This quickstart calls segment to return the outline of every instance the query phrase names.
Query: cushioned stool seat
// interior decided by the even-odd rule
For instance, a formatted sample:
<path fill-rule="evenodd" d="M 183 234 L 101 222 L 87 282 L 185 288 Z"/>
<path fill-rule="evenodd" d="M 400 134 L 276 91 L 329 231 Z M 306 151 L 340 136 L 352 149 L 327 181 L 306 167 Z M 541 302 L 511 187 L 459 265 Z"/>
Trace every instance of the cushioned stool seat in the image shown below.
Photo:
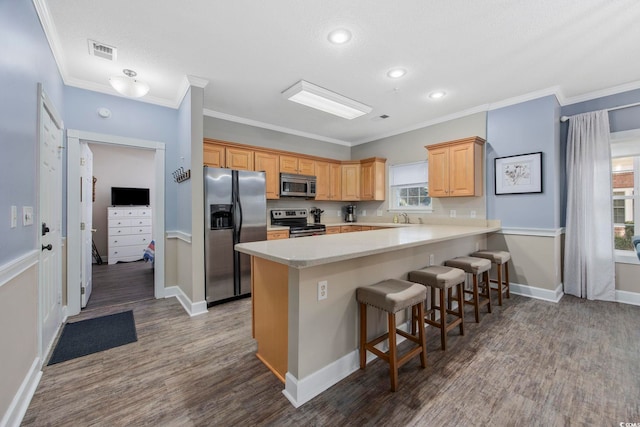
<path fill-rule="evenodd" d="M 430 325 L 440 328 L 441 334 L 441 348 L 446 351 L 447 341 L 447 332 L 457 326 L 459 327 L 460 335 L 464 335 L 464 304 L 463 299 L 464 291 L 463 287 L 466 277 L 465 272 L 461 269 L 444 266 L 432 266 L 419 270 L 411 271 L 408 275 L 408 281 L 415 282 L 430 287 L 431 293 L 430 303 L 423 321 Z M 458 305 L 456 310 L 450 309 L 452 296 L 450 290 L 455 287 L 456 289 L 456 298 Z M 439 291 L 439 303 L 436 305 L 435 296 L 435 292 L 437 288 Z M 445 290 L 448 291 L 448 298 L 447 303 L 445 306 Z M 448 314 L 453 316 L 453 321 L 447 322 Z M 440 315 L 436 321 L 436 313 Z"/>
<path fill-rule="evenodd" d="M 463 270 L 468 274 L 472 275 L 473 289 L 470 291 L 465 290 L 464 293 L 472 295 L 472 300 L 465 300 L 465 303 L 474 306 L 475 321 L 479 322 L 479 308 L 487 304 L 488 312 L 491 313 L 491 302 L 490 291 L 489 272 L 491 268 L 491 262 L 483 258 L 464 256 L 445 261 L 445 265 Z M 480 284 L 484 289 L 483 294 L 479 293 L 478 275 L 482 275 L 483 279 Z M 484 297 L 479 299 L 481 295 Z"/>
<path fill-rule="evenodd" d="M 367 350 L 389 363 L 390 369 L 391 390 L 396 391 L 398 384 L 398 368 L 415 356 L 420 355 L 422 368 L 426 368 L 426 342 L 423 328 L 418 328 L 417 335 L 410 334 L 396 328 L 396 313 L 407 308 L 416 309 L 420 318 L 424 318 L 424 301 L 426 297 L 426 288 L 421 285 L 397 279 L 389 279 L 373 285 L 357 288 L 356 295 L 360 310 L 360 369 L 366 369 L 366 354 Z M 372 340 L 367 343 L 367 304 L 388 313 L 388 332 Z M 399 357 L 397 355 L 396 333 L 419 345 Z M 374 346 L 388 338 L 389 342 L 389 351 L 385 353 L 379 350 Z"/>
<path fill-rule="evenodd" d="M 506 251 L 496 250 L 488 250 L 484 249 L 470 254 L 474 257 L 484 258 L 489 260 L 496 265 L 497 273 L 497 280 L 491 279 L 491 282 L 497 283 L 498 303 L 502 307 L 502 294 L 505 293 L 506 298 L 510 298 L 509 274 L 508 263 L 511 258 L 510 253 Z M 503 268 L 504 270 L 504 276 L 503 273 Z"/>

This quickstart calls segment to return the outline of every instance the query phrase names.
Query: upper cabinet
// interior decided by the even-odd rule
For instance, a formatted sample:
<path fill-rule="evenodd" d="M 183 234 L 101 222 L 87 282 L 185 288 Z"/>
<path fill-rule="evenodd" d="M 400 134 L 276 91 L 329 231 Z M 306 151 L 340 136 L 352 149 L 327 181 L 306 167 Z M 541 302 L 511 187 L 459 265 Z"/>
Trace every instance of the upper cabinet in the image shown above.
<path fill-rule="evenodd" d="M 240 148 L 232 147 L 226 147 L 226 167 L 237 170 L 243 170 L 254 171 L 254 151 L 249 149 Z"/>
<path fill-rule="evenodd" d="M 342 200 L 347 201 L 360 201 L 361 185 L 361 165 L 359 161 L 348 161 L 342 163 L 341 167 L 342 171 L 342 180 L 341 184 L 342 188 L 341 195 L 342 193 Z"/>
<path fill-rule="evenodd" d="M 342 200 L 341 178 L 341 167 L 340 163 L 335 162 L 315 161 L 315 175 L 317 179 L 315 200 Z"/>
<path fill-rule="evenodd" d="M 378 158 L 367 159 L 361 160 L 361 185 L 360 200 L 367 200 L 384 201 L 386 184 L 385 180 L 386 172 L 386 159 Z"/>
<path fill-rule="evenodd" d="M 483 148 L 485 140 L 479 137 L 471 137 L 463 139 L 426 146 L 428 153 L 428 161 L 429 197 L 435 197 L 481 196 L 483 185 Z"/>
<path fill-rule="evenodd" d="M 216 167 L 226 167 L 225 147 L 224 146 L 208 143 L 204 143 L 204 148 L 203 159 L 205 166 Z"/>
<path fill-rule="evenodd" d="M 315 161 L 307 158 L 298 157 L 289 155 L 284 155 L 280 154 L 280 172 L 285 173 L 308 175 L 314 176 L 316 174 L 315 167 Z"/>
<path fill-rule="evenodd" d="M 256 171 L 264 171 L 266 175 L 266 199 L 279 199 L 279 155 L 275 153 L 256 151 L 254 155 L 254 167 Z"/>

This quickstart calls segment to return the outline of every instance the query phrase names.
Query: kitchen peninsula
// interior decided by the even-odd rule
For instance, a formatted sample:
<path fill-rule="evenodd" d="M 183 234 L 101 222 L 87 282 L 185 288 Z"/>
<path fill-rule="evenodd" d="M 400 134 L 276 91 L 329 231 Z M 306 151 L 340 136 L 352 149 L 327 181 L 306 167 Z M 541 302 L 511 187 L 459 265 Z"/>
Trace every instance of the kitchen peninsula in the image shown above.
<path fill-rule="evenodd" d="M 361 232 L 236 244 L 236 250 L 252 256 L 253 334 L 258 343 L 257 357 L 285 384 L 284 393 L 294 406 L 298 407 L 358 369 L 358 309 L 354 294 L 357 287 L 370 285 L 387 278 L 406 279 L 407 272 L 428 265 L 431 254 L 435 264 L 442 264 L 446 259 L 466 255 L 486 245 L 486 235 L 500 229 L 499 221 L 478 220 L 475 225 L 412 225 Z M 373 335 L 385 330 L 386 320 L 379 316 L 370 316 L 369 332 Z"/>

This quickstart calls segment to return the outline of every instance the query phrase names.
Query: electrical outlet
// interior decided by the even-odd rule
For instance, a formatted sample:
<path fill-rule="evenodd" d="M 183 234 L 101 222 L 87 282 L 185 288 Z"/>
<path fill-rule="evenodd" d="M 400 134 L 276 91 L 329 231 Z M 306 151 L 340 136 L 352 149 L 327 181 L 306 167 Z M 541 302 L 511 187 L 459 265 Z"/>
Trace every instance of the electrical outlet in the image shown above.
<path fill-rule="evenodd" d="M 435 256 L 434 254 L 430 254 L 429 257 L 429 266 L 433 266 L 435 263 Z"/>
<path fill-rule="evenodd" d="M 378 209 L 376 213 L 377 216 L 379 217 L 383 216 L 383 210 Z"/>
<path fill-rule="evenodd" d="M 319 282 L 318 283 L 318 301 L 326 299 L 328 295 L 328 282 L 326 281 L 321 281 Z"/>
<path fill-rule="evenodd" d="M 361 216 L 364 216 L 362 217 L 366 216 L 366 212 L 367 212 L 366 210 L 362 210 L 361 212 Z"/>
<path fill-rule="evenodd" d="M 476 218 L 476 212 L 475 210 L 471 210 L 470 213 L 470 217 L 472 218 Z"/>
<path fill-rule="evenodd" d="M 11 207 L 11 228 L 16 228 L 17 226 L 17 220 L 18 216 L 17 211 L 17 206 L 13 205 Z"/>
<path fill-rule="evenodd" d="M 341 212 L 339 209 L 337 212 L 336 210 L 336 215 L 337 217 L 341 217 Z"/>
<path fill-rule="evenodd" d="M 456 210 L 450 210 L 450 217 L 452 218 L 456 218 Z"/>
<path fill-rule="evenodd" d="M 27 206 L 23 206 L 23 226 L 26 226 L 33 225 L 33 207 Z"/>

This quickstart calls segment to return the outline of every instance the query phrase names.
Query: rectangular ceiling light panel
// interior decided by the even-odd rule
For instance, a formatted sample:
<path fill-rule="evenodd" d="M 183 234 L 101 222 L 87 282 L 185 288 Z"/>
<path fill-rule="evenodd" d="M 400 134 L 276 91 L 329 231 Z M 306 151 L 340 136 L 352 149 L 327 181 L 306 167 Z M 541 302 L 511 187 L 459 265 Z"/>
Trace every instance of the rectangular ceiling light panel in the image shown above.
<path fill-rule="evenodd" d="M 301 80 L 282 93 L 285 98 L 291 101 L 335 115 L 349 120 L 372 112 L 372 107 L 366 105 L 303 80 Z"/>

